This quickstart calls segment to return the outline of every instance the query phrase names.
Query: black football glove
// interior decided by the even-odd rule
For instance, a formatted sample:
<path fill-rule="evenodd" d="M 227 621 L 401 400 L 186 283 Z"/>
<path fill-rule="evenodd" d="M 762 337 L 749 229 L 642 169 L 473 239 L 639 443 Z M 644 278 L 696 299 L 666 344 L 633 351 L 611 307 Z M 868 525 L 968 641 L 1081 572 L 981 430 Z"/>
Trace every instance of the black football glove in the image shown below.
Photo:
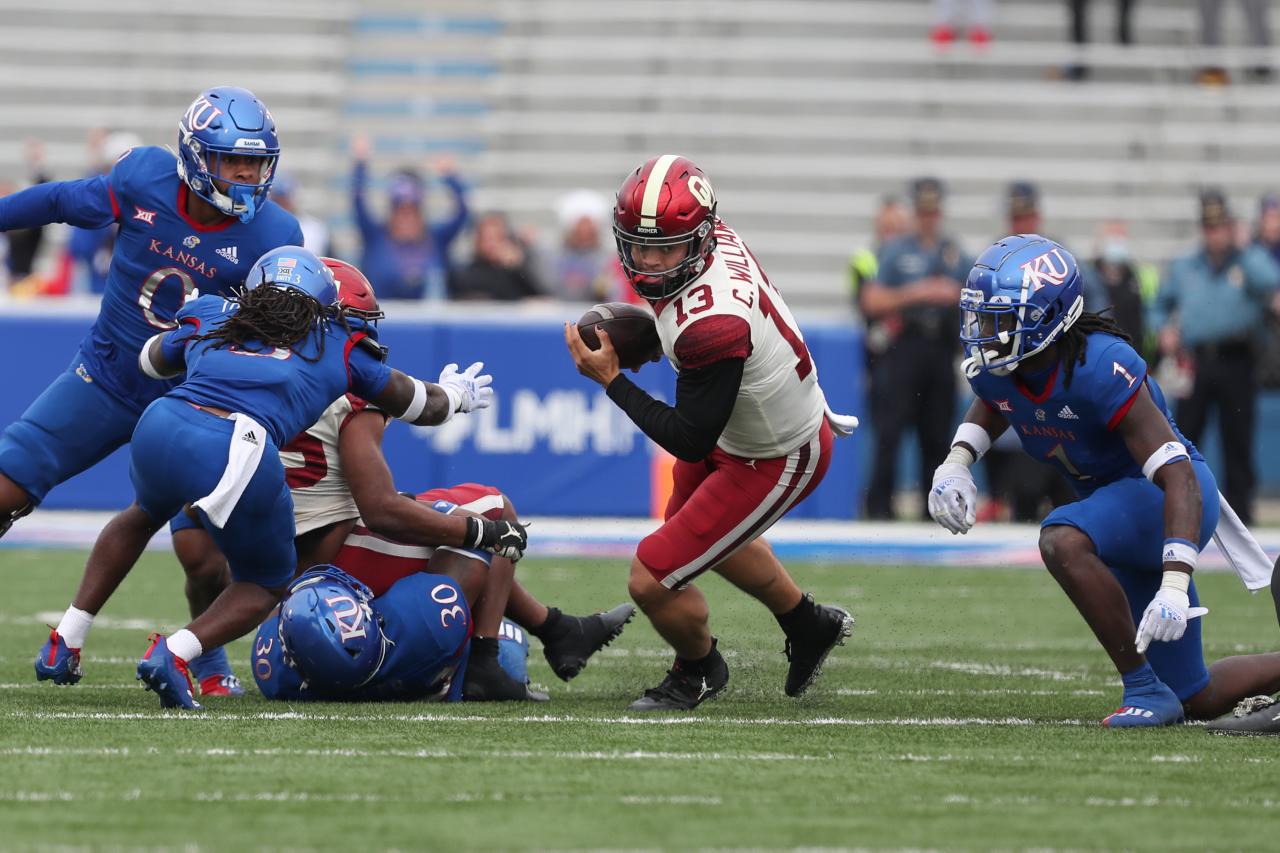
<path fill-rule="evenodd" d="M 502 520 L 496 521 L 468 515 L 466 541 L 468 547 L 484 550 L 513 561 L 518 561 L 523 555 L 528 543 L 527 531 L 522 523 Z"/>

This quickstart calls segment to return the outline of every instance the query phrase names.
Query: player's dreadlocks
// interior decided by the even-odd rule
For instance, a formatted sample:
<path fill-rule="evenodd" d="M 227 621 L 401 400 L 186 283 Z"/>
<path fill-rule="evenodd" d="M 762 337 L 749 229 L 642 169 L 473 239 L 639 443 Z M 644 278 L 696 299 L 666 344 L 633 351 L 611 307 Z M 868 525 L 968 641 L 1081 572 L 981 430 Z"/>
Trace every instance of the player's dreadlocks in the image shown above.
<path fill-rule="evenodd" d="M 1133 339 L 1118 325 L 1114 319 L 1101 313 L 1086 312 L 1082 314 L 1063 336 L 1060 342 L 1062 347 L 1063 361 L 1066 367 L 1064 377 L 1063 388 L 1069 387 L 1076 364 L 1084 364 L 1086 360 L 1086 340 L 1088 335 L 1094 332 L 1104 332 L 1131 344 Z"/>
<path fill-rule="evenodd" d="M 193 337 L 193 340 L 212 341 L 215 348 L 231 346 L 252 351 L 275 348 L 293 348 L 311 334 L 319 332 L 330 321 L 325 308 L 309 295 L 297 290 L 264 284 L 251 290 L 240 290 L 228 299 L 241 307 L 226 322 L 213 331 Z M 325 335 L 318 334 L 318 354 L 310 359 L 295 348 L 294 352 L 307 361 L 318 362 L 324 353 Z M 251 341 L 258 345 L 251 349 L 246 345 Z"/>

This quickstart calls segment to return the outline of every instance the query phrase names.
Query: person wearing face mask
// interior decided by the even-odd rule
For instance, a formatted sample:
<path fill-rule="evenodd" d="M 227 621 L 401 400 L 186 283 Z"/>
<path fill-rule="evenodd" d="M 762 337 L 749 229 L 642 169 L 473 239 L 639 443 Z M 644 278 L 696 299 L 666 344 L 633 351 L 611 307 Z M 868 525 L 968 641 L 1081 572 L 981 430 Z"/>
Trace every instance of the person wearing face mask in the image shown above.
<path fill-rule="evenodd" d="M 1149 348 L 1145 344 L 1149 331 L 1146 320 L 1147 305 L 1154 299 L 1158 284 L 1158 274 L 1154 268 L 1138 263 L 1132 256 L 1127 223 L 1112 221 L 1103 224 L 1100 230 L 1095 255 L 1086 269 L 1085 297 L 1087 310 L 1098 312 L 1108 309 L 1118 325 L 1135 341 L 1140 352 Z"/>

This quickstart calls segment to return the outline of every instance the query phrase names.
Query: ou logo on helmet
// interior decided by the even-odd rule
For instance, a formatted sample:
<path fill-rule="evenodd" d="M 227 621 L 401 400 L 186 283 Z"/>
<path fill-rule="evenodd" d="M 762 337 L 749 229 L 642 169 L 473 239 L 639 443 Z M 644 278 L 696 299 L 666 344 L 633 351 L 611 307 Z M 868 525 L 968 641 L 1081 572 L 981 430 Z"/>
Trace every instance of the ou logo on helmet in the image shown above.
<path fill-rule="evenodd" d="M 1070 273 L 1070 265 L 1061 248 L 1056 247 L 1050 251 L 1040 255 L 1021 266 L 1023 273 L 1023 288 L 1030 286 L 1030 292 L 1034 293 L 1041 289 L 1047 284 L 1058 286 L 1062 285 Z"/>
<path fill-rule="evenodd" d="M 701 205 L 709 209 L 714 205 L 715 201 L 714 193 L 710 184 L 706 179 L 698 175 L 691 175 L 688 179 L 688 188 L 690 192 Z"/>

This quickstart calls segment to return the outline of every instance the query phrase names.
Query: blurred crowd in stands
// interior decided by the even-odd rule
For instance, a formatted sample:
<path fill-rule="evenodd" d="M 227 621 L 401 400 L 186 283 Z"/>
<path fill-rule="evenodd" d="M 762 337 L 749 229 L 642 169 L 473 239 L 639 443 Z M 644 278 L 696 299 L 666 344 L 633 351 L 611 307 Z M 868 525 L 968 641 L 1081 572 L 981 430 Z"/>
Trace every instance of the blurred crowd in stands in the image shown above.
<path fill-rule="evenodd" d="M 1162 270 L 1133 256 L 1124 221 L 1102 221 L 1092 246 L 1069 246 L 1082 265 L 1086 311 L 1109 312 L 1130 337 L 1172 403 L 1182 432 L 1197 444 L 1204 437 L 1211 415 L 1216 416 L 1224 461 L 1223 493 L 1247 523 L 1252 517 L 1255 488 L 1254 435 L 1259 387 L 1277 385 L 1280 349 L 1280 195 L 1263 195 L 1253 221 L 1237 218 L 1222 192 L 1207 188 L 1199 194 L 1200 240 Z M 907 200 L 885 197 L 876 216 L 874 244 L 852 254 L 848 268 L 853 300 L 866 325 L 869 415 L 876 444 L 867 492 L 866 517 L 892 520 L 900 441 L 913 432 L 922 462 L 918 487 L 919 517 L 929 517 L 924 508 L 932 471 L 948 450 L 958 396 L 958 298 L 977 247 L 964 247 L 945 230 L 945 186 L 937 178 L 923 177 L 910 184 Z M 1043 517 L 1047 508 L 1073 499 L 1069 485 L 1054 470 L 1022 454 L 1016 437 L 1009 431 L 984 458 L 991 497 L 979 518 L 1033 521 Z M 1007 187 L 1005 227 L 993 229 L 992 240 L 1014 233 L 1043 233 L 1040 192 L 1031 182 L 1014 181 Z"/>
<path fill-rule="evenodd" d="M 611 231 L 612 199 L 588 188 L 571 190 L 551 202 L 555 205 L 543 234 L 532 229 L 516 230 L 501 211 L 473 211 L 466 185 L 450 157 L 438 157 L 423 171 L 402 167 L 378 183 L 368 165 L 373 146 L 365 136 L 353 139 L 349 210 L 356 237 L 346 246 L 334 240 L 327 222 L 300 206 L 301 194 L 294 176 L 282 170 L 274 178 L 270 197 L 298 217 L 309 249 L 355 261 L 369 277 L 381 298 L 412 300 L 516 300 L 633 301 L 637 299 L 623 276 Z M 71 228 L 53 263 L 36 266 L 42 245 L 46 246 L 49 227 L 0 234 L 0 291 L 19 297 L 101 293 L 114 240 L 115 226 L 94 230 Z M 142 142 L 133 134 L 94 130 L 89 137 L 86 176 L 106 172 L 124 151 Z M 46 167 L 42 144 L 32 141 L 26 148 L 27 174 L 24 183 L 0 180 L 0 196 L 53 179 Z M 433 185 L 443 190 L 446 210 L 432 209 Z M 374 194 L 371 183 L 384 184 L 385 190 Z"/>

